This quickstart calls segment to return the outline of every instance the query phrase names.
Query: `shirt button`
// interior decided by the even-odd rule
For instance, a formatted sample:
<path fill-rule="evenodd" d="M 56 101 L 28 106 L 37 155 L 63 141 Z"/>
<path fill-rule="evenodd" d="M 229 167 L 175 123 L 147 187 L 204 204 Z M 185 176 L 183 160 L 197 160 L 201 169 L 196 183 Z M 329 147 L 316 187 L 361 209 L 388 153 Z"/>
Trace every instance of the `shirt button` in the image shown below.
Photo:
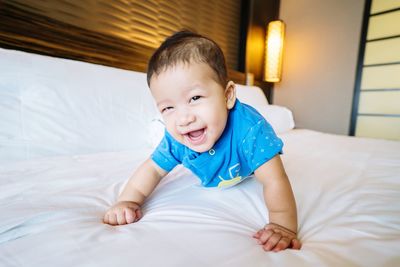
<path fill-rule="evenodd" d="M 214 149 L 210 149 L 209 152 L 209 153 L 212 157 L 215 153 L 215 150 Z"/>

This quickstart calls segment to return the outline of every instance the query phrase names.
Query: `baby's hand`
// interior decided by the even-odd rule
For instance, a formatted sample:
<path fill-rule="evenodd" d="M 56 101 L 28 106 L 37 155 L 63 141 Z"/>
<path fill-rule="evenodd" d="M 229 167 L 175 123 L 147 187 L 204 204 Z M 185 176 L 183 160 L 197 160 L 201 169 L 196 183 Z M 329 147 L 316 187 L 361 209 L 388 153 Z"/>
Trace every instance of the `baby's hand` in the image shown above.
<path fill-rule="evenodd" d="M 137 203 L 129 201 L 120 201 L 113 205 L 105 214 L 103 220 L 104 223 L 112 225 L 122 225 L 132 223 L 137 221 L 142 217 L 142 213 L 141 212 L 140 207 Z"/>
<path fill-rule="evenodd" d="M 301 244 L 297 237 L 296 233 L 282 226 L 272 223 L 268 223 L 264 228 L 260 230 L 252 236 L 258 240 L 258 244 L 262 245 L 265 251 L 271 251 L 277 252 L 288 248 L 297 249 L 297 250 L 301 248 Z"/>

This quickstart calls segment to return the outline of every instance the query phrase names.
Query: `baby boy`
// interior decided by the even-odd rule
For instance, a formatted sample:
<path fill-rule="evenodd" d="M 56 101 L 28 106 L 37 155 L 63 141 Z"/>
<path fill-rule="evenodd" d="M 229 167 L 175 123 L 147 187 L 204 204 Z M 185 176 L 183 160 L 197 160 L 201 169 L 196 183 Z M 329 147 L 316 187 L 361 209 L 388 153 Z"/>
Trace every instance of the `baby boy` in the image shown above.
<path fill-rule="evenodd" d="M 111 225 L 121 225 L 136 222 L 142 217 L 141 206 L 163 177 L 180 163 L 192 171 L 201 181 L 203 187 L 228 187 L 236 184 L 253 174 L 262 185 L 270 222 L 253 236 L 266 251 L 279 251 L 287 248 L 300 249 L 301 244 L 297 238 L 297 214 L 295 201 L 289 181 L 280 158 L 283 144 L 266 120 L 253 108 L 236 100 L 235 84 L 227 79 L 227 71 L 223 52 L 215 42 L 201 35 L 187 31 L 181 31 L 166 39 L 151 57 L 148 67 L 147 80 L 151 93 L 164 120 L 166 129 L 164 137 L 149 159 L 142 163 L 133 174 L 116 202 L 104 215 L 104 222 Z"/>

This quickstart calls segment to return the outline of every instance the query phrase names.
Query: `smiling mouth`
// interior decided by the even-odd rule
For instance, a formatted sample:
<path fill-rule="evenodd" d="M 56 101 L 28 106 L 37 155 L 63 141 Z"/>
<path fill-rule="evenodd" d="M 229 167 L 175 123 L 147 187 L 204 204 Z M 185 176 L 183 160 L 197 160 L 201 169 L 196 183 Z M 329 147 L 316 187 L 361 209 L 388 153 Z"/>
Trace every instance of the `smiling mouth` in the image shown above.
<path fill-rule="evenodd" d="M 184 136 L 188 143 L 192 145 L 200 145 L 204 143 L 206 139 L 206 131 L 204 127 L 203 129 L 192 131 L 185 134 Z"/>

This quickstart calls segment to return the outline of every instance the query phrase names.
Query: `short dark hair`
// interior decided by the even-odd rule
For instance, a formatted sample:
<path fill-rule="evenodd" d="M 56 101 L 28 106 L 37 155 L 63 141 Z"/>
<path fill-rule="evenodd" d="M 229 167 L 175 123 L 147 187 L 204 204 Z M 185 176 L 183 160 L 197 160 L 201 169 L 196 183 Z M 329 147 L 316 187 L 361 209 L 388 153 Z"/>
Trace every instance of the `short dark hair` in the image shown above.
<path fill-rule="evenodd" d="M 216 81 L 225 87 L 227 82 L 227 70 L 224 55 L 220 47 L 212 40 L 199 34 L 187 30 L 183 30 L 175 33 L 166 39 L 154 53 L 150 59 L 148 64 L 147 77 L 147 82 L 150 87 L 150 81 L 153 75 L 157 75 L 171 66 L 173 66 L 179 63 L 190 63 L 192 62 L 205 63 L 210 66 L 216 75 Z"/>

